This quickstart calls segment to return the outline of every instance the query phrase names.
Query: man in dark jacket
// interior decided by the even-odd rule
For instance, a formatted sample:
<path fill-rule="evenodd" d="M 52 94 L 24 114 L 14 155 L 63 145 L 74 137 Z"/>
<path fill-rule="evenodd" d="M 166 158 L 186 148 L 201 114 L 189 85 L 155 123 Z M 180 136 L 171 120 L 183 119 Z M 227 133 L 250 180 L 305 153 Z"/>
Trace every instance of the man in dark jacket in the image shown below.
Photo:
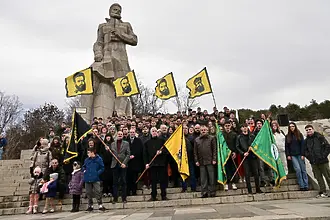
<path fill-rule="evenodd" d="M 93 211 L 93 197 L 95 196 L 97 200 L 99 206 L 99 210 L 103 211 L 106 209 L 105 208 L 102 203 L 102 198 L 100 184 L 100 175 L 103 173 L 104 169 L 104 164 L 102 159 L 97 153 L 96 155 L 96 150 L 93 146 L 87 149 L 88 158 L 85 159 L 83 167 L 84 177 L 86 192 L 88 199 L 88 207 L 87 211 Z"/>
<path fill-rule="evenodd" d="M 194 158 L 196 165 L 200 168 L 201 186 L 202 187 L 201 194 L 202 198 L 206 198 L 209 194 L 213 198 L 215 195 L 215 182 L 214 165 L 216 164 L 217 158 L 216 160 L 217 155 L 216 148 L 216 141 L 214 137 L 208 135 L 208 130 L 207 126 L 203 125 L 201 127 L 201 135 L 195 139 L 194 146 Z"/>
<path fill-rule="evenodd" d="M 124 204 L 128 201 L 126 200 L 127 194 L 127 175 L 126 177 L 127 171 L 128 162 L 130 159 L 130 150 L 129 143 L 123 139 L 123 132 L 118 130 L 117 135 L 117 139 L 111 145 L 111 151 L 114 153 L 121 163 L 121 164 L 115 159 L 113 157 L 111 167 L 113 171 L 113 199 L 112 203 L 114 203 L 118 202 L 118 196 L 119 186 L 121 186 L 122 192 L 122 200 Z"/>
<path fill-rule="evenodd" d="M 151 134 L 151 138 L 145 143 L 144 150 L 144 160 L 146 164 L 146 169 L 149 169 L 151 177 L 152 186 L 151 199 L 148 201 L 156 201 L 157 191 L 157 183 L 160 182 L 161 194 L 162 200 L 167 200 L 166 196 L 167 176 L 167 152 L 165 147 L 161 150 L 161 148 L 165 143 L 164 139 L 157 137 L 157 128 L 153 126 L 150 130 Z M 150 165 L 149 163 L 155 155 L 157 155 L 153 162 Z"/>
<path fill-rule="evenodd" d="M 5 134 L 3 133 L 1 134 L 0 135 L 0 160 L 2 160 L 2 155 L 4 152 L 6 144 L 7 146 L 7 141 L 5 137 Z"/>
<path fill-rule="evenodd" d="M 242 133 L 237 137 L 236 148 L 237 150 L 242 156 L 246 157 L 243 163 L 244 170 L 245 174 L 246 184 L 248 189 L 248 193 L 252 195 L 251 179 L 250 181 L 251 174 L 251 172 L 253 176 L 255 181 L 256 188 L 256 192 L 258 193 L 262 193 L 262 192 L 260 188 L 260 182 L 259 178 L 258 171 L 259 164 L 257 156 L 251 151 L 249 151 L 249 148 L 254 140 L 255 136 L 253 134 L 249 133 L 249 129 L 247 124 L 244 123 L 241 127 L 241 129 Z"/>
<path fill-rule="evenodd" d="M 237 165 L 236 167 L 235 161 L 237 150 L 236 148 L 237 134 L 231 130 L 231 126 L 232 126 L 230 121 L 226 121 L 224 125 L 225 130 L 223 134 L 228 147 L 231 151 L 232 155 L 225 165 L 225 167 L 227 178 L 227 183 L 224 187 L 225 190 L 227 191 L 229 188 L 228 184 L 230 184 L 230 181 L 234 174 L 236 170 Z M 233 190 L 237 190 L 237 188 L 236 184 L 238 181 L 238 175 L 236 174 L 231 183 L 232 183 L 232 188 Z"/>
<path fill-rule="evenodd" d="M 141 139 L 136 137 L 136 133 L 134 129 L 130 129 L 130 140 L 129 144 L 130 150 L 130 159 L 128 163 L 127 180 L 127 191 L 129 196 L 132 191 L 132 195 L 137 195 L 137 186 L 136 182 L 138 177 L 139 171 L 140 173 L 144 166 L 143 159 L 143 144 L 141 140 Z"/>
<path fill-rule="evenodd" d="M 149 130 L 147 126 L 143 126 L 142 133 L 143 134 L 139 135 L 139 137 L 142 141 L 144 145 L 146 141 L 149 140 L 151 136 L 150 135 L 150 134 Z"/>
<path fill-rule="evenodd" d="M 306 125 L 305 128 L 307 135 L 306 139 L 304 143 L 305 154 L 306 158 L 310 161 L 314 175 L 318 182 L 320 188 L 319 195 L 321 197 L 327 197 L 326 190 L 326 186 L 324 181 L 324 177 L 326 180 L 329 187 L 330 185 L 330 172 L 328 156 L 330 152 L 330 145 L 324 136 L 319 133 L 314 131 L 313 125 Z"/>

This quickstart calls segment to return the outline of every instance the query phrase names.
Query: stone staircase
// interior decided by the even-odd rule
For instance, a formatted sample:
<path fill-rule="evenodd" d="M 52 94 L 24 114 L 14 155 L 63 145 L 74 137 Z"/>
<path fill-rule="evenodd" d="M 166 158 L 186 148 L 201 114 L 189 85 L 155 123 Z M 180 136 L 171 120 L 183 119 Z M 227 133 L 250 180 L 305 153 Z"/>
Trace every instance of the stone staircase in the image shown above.
<path fill-rule="evenodd" d="M 261 189 L 266 193 L 262 194 L 247 195 L 247 191 L 244 183 L 237 184 L 239 190 L 232 190 L 226 191 L 220 190 L 220 186 L 218 186 L 217 197 L 211 198 L 206 198 L 202 199 L 199 192 L 191 192 L 181 193 L 181 188 L 168 188 L 167 193 L 168 201 L 161 201 L 149 202 L 151 190 L 147 189 L 138 190 L 138 195 L 127 197 L 128 203 L 124 204 L 120 202 L 112 205 L 110 198 L 104 198 L 103 200 L 104 204 L 107 209 L 135 209 L 148 208 L 171 207 L 198 205 L 200 205 L 234 203 L 287 199 L 297 199 L 314 197 L 318 194 L 317 191 L 300 192 L 294 175 L 290 174 L 287 180 L 282 182 L 282 186 L 278 189 L 274 189 L 270 187 L 265 187 Z M 21 156 L 22 160 L 6 160 L 0 161 L 0 215 L 8 215 L 25 213 L 29 204 L 29 198 L 28 194 L 29 186 L 27 182 L 29 177 L 29 170 L 30 160 L 29 162 L 30 151 L 22 151 Z M 67 211 L 71 210 L 71 199 L 69 195 L 66 195 L 63 204 L 62 211 Z M 82 198 L 81 210 L 85 210 L 87 207 L 87 200 Z M 44 205 L 44 200 L 39 202 L 39 211 L 41 211 Z"/>

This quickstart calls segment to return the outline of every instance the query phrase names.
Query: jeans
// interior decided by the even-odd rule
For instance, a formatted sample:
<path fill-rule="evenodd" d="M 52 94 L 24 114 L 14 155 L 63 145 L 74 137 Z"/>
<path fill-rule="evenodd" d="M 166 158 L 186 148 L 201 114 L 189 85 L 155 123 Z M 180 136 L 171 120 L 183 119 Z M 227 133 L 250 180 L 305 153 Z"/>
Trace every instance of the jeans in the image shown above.
<path fill-rule="evenodd" d="M 196 190 L 197 181 L 196 180 L 195 171 L 195 167 L 193 162 L 191 162 L 187 165 L 189 165 L 189 174 L 190 174 L 189 178 L 190 182 L 191 190 Z M 183 190 L 187 190 L 187 180 L 183 182 L 182 183 L 182 188 Z"/>
<path fill-rule="evenodd" d="M 329 164 L 327 161 L 326 163 L 320 164 L 318 164 L 312 165 L 312 169 L 314 176 L 316 179 L 320 188 L 320 193 L 326 193 L 326 186 L 324 181 L 324 177 L 325 178 L 329 187 L 330 187 L 330 171 Z"/>
<path fill-rule="evenodd" d="M 98 205 L 102 205 L 102 198 L 101 191 L 100 182 L 86 182 L 85 184 L 87 199 L 88 197 L 88 206 L 91 207 L 93 206 L 93 197 L 95 196 L 96 200 L 97 198 Z"/>
<path fill-rule="evenodd" d="M 296 174 L 300 188 L 308 188 L 308 178 L 306 170 L 305 160 L 302 160 L 300 155 L 296 156 L 291 156 L 292 160 L 293 166 L 296 172 Z"/>
<path fill-rule="evenodd" d="M 1 148 L 0 149 L 0 160 L 2 160 L 3 151 L 3 147 Z"/>
<path fill-rule="evenodd" d="M 215 191 L 215 181 L 214 166 L 211 164 L 207 164 L 209 165 L 200 165 L 200 169 L 201 185 L 201 192 L 202 196 L 209 193 L 210 196 L 215 196 L 216 192 Z"/>

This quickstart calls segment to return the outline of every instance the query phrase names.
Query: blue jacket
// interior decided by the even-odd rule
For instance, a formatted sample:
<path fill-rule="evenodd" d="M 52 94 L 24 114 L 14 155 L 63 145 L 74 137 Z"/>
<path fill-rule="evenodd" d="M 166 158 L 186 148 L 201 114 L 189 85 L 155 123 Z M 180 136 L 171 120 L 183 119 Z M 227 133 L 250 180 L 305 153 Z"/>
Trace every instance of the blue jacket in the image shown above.
<path fill-rule="evenodd" d="M 96 155 L 93 159 L 89 157 L 85 159 L 83 167 L 84 175 L 84 182 L 99 182 L 100 180 L 100 175 L 103 173 L 104 169 L 104 164 L 102 159 L 97 153 Z"/>
<path fill-rule="evenodd" d="M 4 138 L 0 138 L 0 148 L 5 147 L 7 144 L 7 140 Z"/>
<path fill-rule="evenodd" d="M 54 198 L 56 196 L 57 186 L 57 180 L 56 180 L 52 182 L 48 185 L 47 189 L 48 187 L 48 192 L 46 194 L 46 198 Z"/>

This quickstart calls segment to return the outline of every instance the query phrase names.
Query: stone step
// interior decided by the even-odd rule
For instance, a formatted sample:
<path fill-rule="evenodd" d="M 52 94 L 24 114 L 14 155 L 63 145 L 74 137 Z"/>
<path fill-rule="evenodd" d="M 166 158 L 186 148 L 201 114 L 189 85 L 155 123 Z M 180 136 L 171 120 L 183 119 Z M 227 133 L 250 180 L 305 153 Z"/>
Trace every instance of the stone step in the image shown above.
<path fill-rule="evenodd" d="M 222 204 L 235 203 L 265 201 L 271 200 L 296 199 L 308 198 L 315 197 L 318 193 L 317 191 L 299 192 L 293 191 L 288 192 L 283 192 L 271 193 L 248 195 L 237 195 L 225 196 L 210 198 L 198 198 L 176 199 L 164 201 L 146 202 L 129 202 L 125 204 L 121 203 L 111 204 L 110 202 L 104 201 L 104 205 L 107 209 L 111 210 L 116 209 L 130 209 L 153 208 L 173 207 L 186 206 L 201 205 Z M 0 209 L 0 215 L 22 214 L 26 212 L 27 207 L 16 207 L 14 208 L 8 208 Z M 63 205 L 62 210 L 64 211 L 68 211 L 72 208 L 71 203 L 67 205 Z M 87 208 L 87 204 L 82 203 L 80 210 L 84 210 Z M 39 211 L 42 211 L 44 205 L 40 204 Z M 58 211 L 58 206 L 56 208 Z"/>

